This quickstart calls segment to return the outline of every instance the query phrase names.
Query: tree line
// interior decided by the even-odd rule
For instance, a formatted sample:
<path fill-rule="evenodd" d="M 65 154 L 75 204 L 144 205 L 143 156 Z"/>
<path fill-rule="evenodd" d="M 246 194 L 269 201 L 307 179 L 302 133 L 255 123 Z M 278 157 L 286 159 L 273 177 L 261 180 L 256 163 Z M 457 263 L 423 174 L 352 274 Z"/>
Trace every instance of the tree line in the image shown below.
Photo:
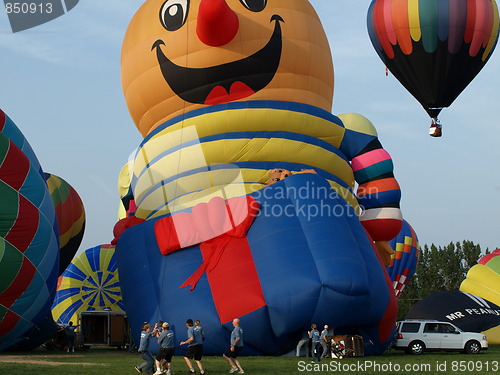
<path fill-rule="evenodd" d="M 429 246 L 425 245 L 420 248 L 420 254 L 415 273 L 398 300 L 399 306 L 398 320 L 404 319 L 412 305 L 429 295 L 435 292 L 459 289 L 460 285 L 465 278 L 469 269 L 476 264 L 483 255 L 491 253 L 488 248 L 483 254 L 480 247 L 469 240 L 461 242 L 451 243 L 443 247 L 437 247 L 433 244 Z"/>

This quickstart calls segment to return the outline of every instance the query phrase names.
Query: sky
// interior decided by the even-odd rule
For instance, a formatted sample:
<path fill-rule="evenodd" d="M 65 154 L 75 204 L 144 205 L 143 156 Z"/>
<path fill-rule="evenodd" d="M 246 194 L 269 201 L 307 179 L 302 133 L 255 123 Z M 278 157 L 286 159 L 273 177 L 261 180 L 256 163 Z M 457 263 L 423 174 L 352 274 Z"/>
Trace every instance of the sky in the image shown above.
<path fill-rule="evenodd" d="M 440 119 L 444 126 L 442 139 L 428 136 L 430 120 L 420 105 L 385 68 L 372 46 L 367 33 L 366 16 L 370 0 L 311 0 L 323 24 L 330 43 L 335 69 L 335 93 L 332 113 L 357 112 L 369 118 L 376 127 L 382 144 L 393 158 L 396 177 L 402 189 L 401 209 L 404 217 L 414 228 L 421 244 L 445 246 L 451 242 L 469 240 L 491 250 L 500 246 L 499 216 L 497 211 L 500 206 L 500 146 L 500 105 L 499 101 L 500 81 L 500 52 L 496 51 L 476 78 L 450 107 L 442 112 Z M 12 33 L 4 8 L 0 12 L 0 106 L 13 120 L 27 138 L 45 171 L 62 177 L 76 189 L 84 203 L 87 217 L 85 235 L 79 251 L 112 241 L 119 203 L 117 180 L 120 170 L 142 139 L 129 115 L 122 92 L 120 78 L 120 56 L 122 40 L 128 23 L 144 0 L 84 0 L 65 15 L 45 24 L 22 32 Z"/>

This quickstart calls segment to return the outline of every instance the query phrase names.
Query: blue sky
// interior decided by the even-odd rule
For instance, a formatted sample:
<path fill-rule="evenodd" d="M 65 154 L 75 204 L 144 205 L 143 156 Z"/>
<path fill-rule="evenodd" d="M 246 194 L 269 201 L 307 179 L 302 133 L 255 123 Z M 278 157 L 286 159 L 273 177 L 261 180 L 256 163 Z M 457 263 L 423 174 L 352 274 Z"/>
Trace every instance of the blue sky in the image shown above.
<path fill-rule="evenodd" d="M 401 206 L 405 218 L 414 228 L 422 244 L 446 245 L 451 241 L 470 240 L 492 250 L 500 245 L 498 208 L 500 204 L 500 148 L 498 142 L 500 135 L 499 71 L 500 55 L 496 50 L 486 66 L 449 109 L 443 111 L 440 118 L 444 126 L 443 138 L 431 138 L 428 134 L 429 118 L 421 107 L 393 76 L 386 77 L 385 68 L 372 47 L 366 30 L 366 15 L 370 0 L 311 0 L 321 18 L 330 42 L 335 68 L 335 94 L 332 113 L 358 112 L 369 118 L 377 127 L 381 142 L 394 159 L 396 177 L 401 185 L 403 196 Z M 0 106 L 16 123 L 31 144 L 45 171 L 61 176 L 76 189 L 84 201 L 87 217 L 87 226 L 81 250 L 111 241 L 118 208 L 117 176 L 132 150 L 138 146 L 142 139 L 131 120 L 121 91 L 120 74 L 120 53 L 123 36 L 129 21 L 144 0 L 84 0 L 64 16 L 36 28 L 12 34 L 5 11 L 0 11 Z"/>

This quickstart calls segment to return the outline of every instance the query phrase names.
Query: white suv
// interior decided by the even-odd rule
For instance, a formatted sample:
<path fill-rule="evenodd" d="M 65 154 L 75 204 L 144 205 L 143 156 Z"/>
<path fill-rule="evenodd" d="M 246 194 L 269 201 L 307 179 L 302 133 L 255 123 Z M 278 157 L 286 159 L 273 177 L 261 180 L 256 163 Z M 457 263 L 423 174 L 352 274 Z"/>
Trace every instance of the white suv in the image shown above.
<path fill-rule="evenodd" d="M 450 323 L 433 320 L 427 320 L 409 319 L 407 320 L 398 322 L 394 344 L 395 349 L 402 349 L 409 353 L 417 355 L 421 354 L 425 351 L 444 350 L 455 350 L 462 351 L 469 354 L 476 354 L 483 350 L 488 349 L 488 343 L 485 335 L 480 333 L 470 332 L 465 332 L 454 325 Z"/>

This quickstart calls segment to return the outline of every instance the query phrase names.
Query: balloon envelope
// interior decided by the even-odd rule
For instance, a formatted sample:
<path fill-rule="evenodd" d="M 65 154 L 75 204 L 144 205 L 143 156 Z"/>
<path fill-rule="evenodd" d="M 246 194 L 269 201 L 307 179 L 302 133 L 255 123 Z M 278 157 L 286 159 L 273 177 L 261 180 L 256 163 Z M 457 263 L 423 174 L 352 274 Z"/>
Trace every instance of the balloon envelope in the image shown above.
<path fill-rule="evenodd" d="M 417 235 L 411 226 L 407 221 L 403 220 L 403 225 L 399 234 L 393 239 L 389 243 L 394 252 L 391 265 L 386 268 L 393 284 L 396 297 L 399 298 L 401 294 L 414 274 L 417 264 L 420 250 Z"/>
<path fill-rule="evenodd" d="M 57 277 L 59 249 L 55 211 L 38 161 L 21 133 L 4 113 L 0 111 L 0 280 L 0 350 L 6 349 L 20 342 L 32 341 L 43 342 L 48 333 L 41 328 L 48 326 L 50 332 L 50 306 L 54 296 Z M 16 144 L 27 150 L 26 154 Z M 15 142 L 6 135 L 14 136 Z"/>
<path fill-rule="evenodd" d="M 371 41 L 376 51 L 389 70 L 400 82 L 421 104 L 431 117 L 436 118 L 442 108 L 450 106 L 453 102 L 480 71 L 489 59 L 497 43 L 499 27 L 498 9 L 495 0 L 373 0 L 368 11 L 368 29 Z"/>
<path fill-rule="evenodd" d="M 83 238 L 85 225 L 85 212 L 82 200 L 74 188 L 63 179 L 53 174 L 45 173 L 46 182 L 53 201 L 56 212 L 59 232 L 60 252 L 59 276 L 63 272 L 72 260 L 80 245 Z"/>
<path fill-rule="evenodd" d="M 458 327 L 465 331 L 478 332 L 482 332 L 494 327 L 500 325 L 500 307 L 493 303 L 482 298 L 468 293 L 453 290 L 433 293 L 417 303 L 411 308 L 406 317 L 408 319 L 433 319 L 452 323 Z"/>
<path fill-rule="evenodd" d="M 101 245 L 86 250 L 74 258 L 67 268 L 59 278 L 56 295 L 52 308 L 53 319 L 62 324 L 67 324 L 71 321 L 78 322 L 80 312 L 85 311 L 103 310 L 124 311 L 124 306 L 122 300 L 114 246 L 108 245 Z"/>

